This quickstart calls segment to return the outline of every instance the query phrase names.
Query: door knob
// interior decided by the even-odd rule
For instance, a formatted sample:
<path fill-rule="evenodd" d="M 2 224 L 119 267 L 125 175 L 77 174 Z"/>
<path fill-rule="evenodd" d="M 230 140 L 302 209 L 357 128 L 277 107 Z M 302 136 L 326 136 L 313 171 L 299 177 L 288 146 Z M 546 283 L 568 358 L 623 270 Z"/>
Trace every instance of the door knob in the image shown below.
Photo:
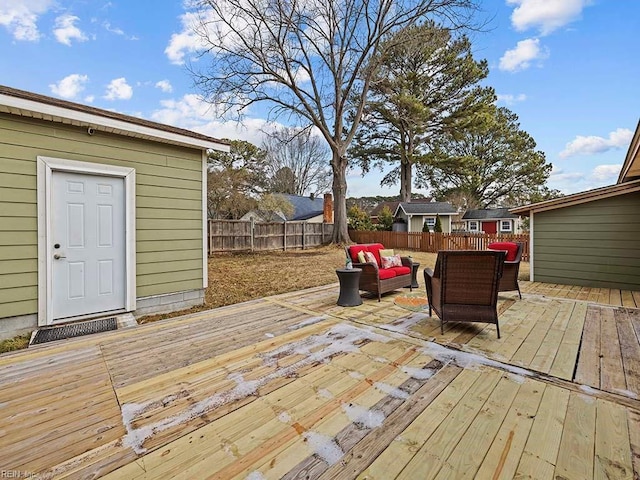
<path fill-rule="evenodd" d="M 55 253 L 57 254 L 54 254 L 53 258 L 57 260 L 62 258 L 66 258 L 67 257 L 62 255 Z"/>

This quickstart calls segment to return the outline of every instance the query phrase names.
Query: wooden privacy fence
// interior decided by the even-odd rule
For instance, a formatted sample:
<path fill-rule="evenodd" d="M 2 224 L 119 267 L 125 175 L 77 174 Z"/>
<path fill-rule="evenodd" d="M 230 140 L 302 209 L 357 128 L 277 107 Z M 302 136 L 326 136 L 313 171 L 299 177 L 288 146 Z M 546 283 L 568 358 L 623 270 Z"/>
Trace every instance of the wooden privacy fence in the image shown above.
<path fill-rule="evenodd" d="M 485 250 L 490 243 L 498 241 L 523 242 L 523 250 L 522 261 L 529 261 L 529 234 L 496 234 L 446 233 L 399 232 L 387 231 L 365 231 L 349 230 L 350 239 L 357 243 L 382 243 L 385 247 L 436 253 L 440 250 Z"/>
<path fill-rule="evenodd" d="M 333 233 L 333 224 L 305 222 L 261 222 L 233 220 L 210 220 L 208 222 L 208 254 L 220 252 L 259 251 L 274 250 L 303 249 L 322 245 L 330 241 Z"/>

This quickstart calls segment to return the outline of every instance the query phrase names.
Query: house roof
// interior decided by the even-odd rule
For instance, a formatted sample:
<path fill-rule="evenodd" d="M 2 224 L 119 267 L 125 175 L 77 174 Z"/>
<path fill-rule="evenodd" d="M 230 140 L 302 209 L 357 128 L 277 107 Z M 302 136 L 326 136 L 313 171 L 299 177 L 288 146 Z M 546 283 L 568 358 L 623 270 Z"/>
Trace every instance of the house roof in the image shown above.
<path fill-rule="evenodd" d="M 640 178 L 640 120 L 637 126 L 620 173 L 617 182 L 620 183 Z"/>
<path fill-rule="evenodd" d="M 498 208 L 496 209 L 471 209 L 466 211 L 461 220 L 486 220 L 515 219 L 519 216 L 509 212 L 509 208 Z"/>
<path fill-rule="evenodd" d="M 509 210 L 513 213 L 523 215 L 556 209 L 590 202 L 606 198 L 613 197 L 630 193 L 640 191 L 640 177 L 639 179 L 609 186 L 590 190 L 546 201 L 515 208 Z"/>
<path fill-rule="evenodd" d="M 229 142 L 184 129 L 110 111 L 0 85 L 0 113 L 5 113 L 77 126 L 91 128 L 95 130 L 159 142 L 203 149 L 213 149 L 223 151 L 229 151 Z"/>
<path fill-rule="evenodd" d="M 388 207 L 392 214 L 396 211 L 398 206 L 400 202 L 398 201 L 384 201 L 377 204 L 372 210 L 370 214 L 371 217 L 375 217 L 379 216 L 384 208 Z"/>
<path fill-rule="evenodd" d="M 299 221 L 308 219 L 323 214 L 324 210 L 324 201 L 323 197 L 316 197 L 312 198 L 307 196 L 302 196 L 286 194 L 283 196 L 294 206 L 294 214 L 286 219 L 289 221 Z"/>
<path fill-rule="evenodd" d="M 457 214 L 456 208 L 447 202 L 438 202 L 416 203 L 401 202 L 398 206 L 395 215 L 399 209 L 403 210 L 406 215 L 433 215 L 437 214 L 442 215 L 453 215 Z"/>

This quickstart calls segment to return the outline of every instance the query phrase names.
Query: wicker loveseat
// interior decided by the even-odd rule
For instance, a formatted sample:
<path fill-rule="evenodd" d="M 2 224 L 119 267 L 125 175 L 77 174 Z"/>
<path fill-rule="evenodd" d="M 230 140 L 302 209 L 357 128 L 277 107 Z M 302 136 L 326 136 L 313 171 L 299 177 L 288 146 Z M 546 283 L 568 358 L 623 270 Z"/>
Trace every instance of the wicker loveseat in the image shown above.
<path fill-rule="evenodd" d="M 346 253 L 353 263 L 354 267 L 362 269 L 362 273 L 360 277 L 359 289 L 365 291 L 376 294 L 379 302 L 381 298 L 381 294 L 405 287 L 411 288 L 412 280 L 412 269 L 413 265 L 412 260 L 408 257 L 400 257 L 402 266 L 395 266 L 388 268 L 383 268 L 380 251 L 386 249 L 381 243 L 374 243 L 370 244 L 356 244 L 345 247 Z M 375 258 L 376 262 L 361 262 L 358 256 L 358 252 L 371 252 Z"/>

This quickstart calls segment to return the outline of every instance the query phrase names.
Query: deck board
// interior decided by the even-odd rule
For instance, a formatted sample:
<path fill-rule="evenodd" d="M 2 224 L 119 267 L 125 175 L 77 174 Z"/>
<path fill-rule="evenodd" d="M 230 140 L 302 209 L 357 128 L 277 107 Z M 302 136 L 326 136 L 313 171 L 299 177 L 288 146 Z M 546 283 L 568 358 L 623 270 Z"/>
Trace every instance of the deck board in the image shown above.
<path fill-rule="evenodd" d="M 5 416 L 0 425 L 0 469 L 39 473 L 48 478 L 82 478 L 103 476 L 108 479 L 221 478 L 359 478 L 364 479 L 425 478 L 640 478 L 640 314 L 637 292 L 522 282 L 523 300 L 509 291 L 498 296 L 502 339 L 497 339 L 494 325 L 450 323 L 441 334 L 439 319 L 395 306 L 394 296 L 405 291 L 366 300 L 357 308 L 337 307 L 337 285 L 314 288 L 118 331 L 69 340 L 0 357 L 0 406 Z"/>

